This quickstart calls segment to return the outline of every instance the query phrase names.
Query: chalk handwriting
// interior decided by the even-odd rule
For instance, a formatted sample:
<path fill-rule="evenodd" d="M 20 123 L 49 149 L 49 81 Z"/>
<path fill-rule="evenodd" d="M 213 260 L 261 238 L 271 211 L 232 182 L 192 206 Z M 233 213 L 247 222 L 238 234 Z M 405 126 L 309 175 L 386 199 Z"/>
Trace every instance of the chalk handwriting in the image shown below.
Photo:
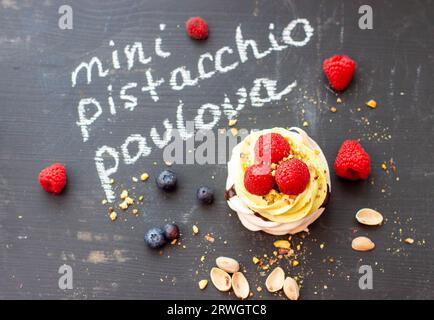
<path fill-rule="evenodd" d="M 290 47 L 301 47 L 309 43 L 315 31 L 307 19 L 293 19 L 282 29 L 280 37 L 275 36 L 276 28 L 274 23 L 268 24 L 268 42 L 266 46 L 258 44 L 256 40 L 246 37 L 242 29 L 242 24 L 238 25 L 234 33 L 234 46 L 226 45 L 213 52 L 206 52 L 199 55 L 194 69 L 190 69 L 183 65 L 177 66 L 166 74 L 158 74 L 158 61 L 174 57 L 163 41 L 166 24 L 159 24 L 160 35 L 155 38 L 153 53 L 145 51 L 151 48 L 138 41 L 131 42 L 122 48 L 117 46 L 113 40 L 109 40 L 110 59 L 94 56 L 87 61 L 80 62 L 71 73 L 71 85 L 82 89 L 98 79 L 104 79 L 109 75 L 115 74 L 119 70 L 125 73 L 136 68 L 138 64 L 144 76 L 142 82 L 125 82 L 116 86 L 112 83 L 107 83 L 107 103 L 85 95 L 78 101 L 77 108 L 78 119 L 77 125 L 80 129 L 83 142 L 87 143 L 96 132 L 91 130 L 94 123 L 102 121 L 102 117 L 116 116 L 120 111 L 133 112 L 148 99 L 156 103 L 160 100 L 159 91 L 162 85 L 178 93 L 188 87 L 193 87 L 220 74 L 230 73 L 249 61 L 260 60 L 275 52 L 286 50 Z M 230 98 L 230 94 L 222 92 L 222 100 L 218 103 L 206 102 L 197 106 L 189 106 L 197 109 L 191 120 L 184 117 L 184 102 L 179 100 L 176 110 L 176 119 L 173 123 L 168 117 L 162 121 L 160 130 L 156 124 L 148 132 L 144 131 L 127 136 L 119 148 L 105 145 L 97 148 L 94 159 L 98 175 L 107 200 L 112 203 L 116 198 L 110 181 L 118 170 L 120 164 L 131 165 L 151 154 L 152 150 L 151 143 L 160 149 L 171 148 L 174 140 L 179 139 L 186 142 L 186 149 L 193 149 L 199 135 L 195 135 L 195 130 L 201 131 L 199 140 L 206 140 L 209 146 L 216 139 L 208 133 L 218 125 L 222 117 L 233 119 L 248 105 L 257 108 L 274 101 L 279 101 L 297 86 L 297 81 L 282 85 L 275 79 L 260 76 L 248 86 L 241 86 L 233 93 L 236 98 Z M 198 148 L 201 155 L 200 163 L 208 163 L 213 156 L 205 144 Z M 186 153 L 186 163 L 194 163 L 195 155 Z M 296 37 L 294 32 L 296 28 L 303 31 L 303 36 L 298 31 Z"/>

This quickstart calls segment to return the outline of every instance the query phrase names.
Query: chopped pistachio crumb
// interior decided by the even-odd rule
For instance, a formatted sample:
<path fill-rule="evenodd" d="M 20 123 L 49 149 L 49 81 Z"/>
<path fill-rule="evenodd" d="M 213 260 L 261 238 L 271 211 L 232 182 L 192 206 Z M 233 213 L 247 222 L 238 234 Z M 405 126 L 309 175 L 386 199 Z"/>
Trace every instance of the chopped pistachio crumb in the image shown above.
<path fill-rule="evenodd" d="M 200 280 L 198 284 L 200 289 L 200 290 L 204 290 L 206 287 L 208 283 L 208 280 L 204 279 L 202 280 Z"/>
<path fill-rule="evenodd" d="M 371 99 L 372 100 L 369 100 L 366 104 L 368 107 L 373 108 L 373 109 L 377 107 L 377 103 L 376 101 Z"/>
<path fill-rule="evenodd" d="M 277 248 L 281 248 L 290 249 L 290 244 L 288 240 L 278 240 L 273 243 L 273 245 Z"/>
<path fill-rule="evenodd" d="M 237 123 L 237 119 L 230 119 L 228 123 L 228 126 L 231 127 L 236 125 Z"/>
<path fill-rule="evenodd" d="M 414 243 L 414 239 L 410 238 L 406 238 L 404 241 L 409 244 L 413 244 Z"/>
<path fill-rule="evenodd" d="M 109 216 L 112 221 L 116 220 L 117 216 L 117 214 L 114 210 L 113 212 L 111 212 Z"/>
<path fill-rule="evenodd" d="M 207 233 L 204 237 L 205 240 L 211 243 L 214 243 L 215 239 L 212 235 L 208 234 Z"/>
<path fill-rule="evenodd" d="M 127 198 L 128 196 L 128 191 L 127 190 L 123 190 L 121 193 L 120 198 L 123 199 Z"/>
<path fill-rule="evenodd" d="M 119 204 L 119 207 L 123 210 L 127 210 L 128 208 L 128 203 L 125 202 L 127 201 L 123 201 L 123 202 Z"/>
<path fill-rule="evenodd" d="M 194 235 L 198 234 L 199 232 L 199 228 L 195 225 L 193 225 L 192 230 Z"/>

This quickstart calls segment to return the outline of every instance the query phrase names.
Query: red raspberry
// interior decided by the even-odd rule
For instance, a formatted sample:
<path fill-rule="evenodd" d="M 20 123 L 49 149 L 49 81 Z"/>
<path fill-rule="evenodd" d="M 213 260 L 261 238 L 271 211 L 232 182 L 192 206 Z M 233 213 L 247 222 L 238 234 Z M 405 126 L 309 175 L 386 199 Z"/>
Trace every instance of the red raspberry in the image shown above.
<path fill-rule="evenodd" d="M 343 178 L 350 180 L 364 180 L 368 179 L 370 172 L 370 157 L 363 148 L 358 141 L 354 140 L 347 140 L 343 142 L 343 143 L 338 153 L 334 164 L 335 170 L 337 175 Z"/>
<path fill-rule="evenodd" d="M 290 146 L 288 142 L 282 135 L 275 133 L 269 133 L 259 137 L 256 143 L 254 148 L 255 152 L 255 160 L 260 163 L 264 162 L 269 164 L 273 163 L 277 163 L 289 155 L 290 151 Z"/>
<path fill-rule="evenodd" d="M 204 20 L 200 17 L 191 17 L 186 23 L 186 30 L 189 36 L 194 39 L 198 40 L 202 40 L 207 38 L 208 36 L 208 26 L 205 20 Z"/>
<path fill-rule="evenodd" d="M 297 195 L 303 192 L 306 188 L 310 180 L 310 174 L 309 170 L 307 166 L 303 161 L 294 158 L 284 162 L 280 165 L 278 167 L 275 174 L 275 178 L 280 191 L 285 194 L 290 195 Z"/>
<path fill-rule="evenodd" d="M 356 62 L 348 56 L 344 55 L 335 55 L 323 61 L 323 69 L 329 81 L 332 88 L 337 91 L 341 91 L 347 88 L 351 81 L 356 67 Z"/>
<path fill-rule="evenodd" d="M 44 190 L 51 193 L 58 194 L 62 191 L 66 184 L 66 171 L 65 166 L 59 163 L 56 163 L 49 166 L 42 170 L 39 174 L 39 182 Z"/>
<path fill-rule="evenodd" d="M 244 180 L 244 185 L 247 191 L 253 194 L 261 196 L 265 195 L 269 193 L 273 187 L 275 182 L 273 177 L 271 173 L 271 169 L 270 166 L 263 164 L 257 164 L 249 167 L 245 173 Z"/>

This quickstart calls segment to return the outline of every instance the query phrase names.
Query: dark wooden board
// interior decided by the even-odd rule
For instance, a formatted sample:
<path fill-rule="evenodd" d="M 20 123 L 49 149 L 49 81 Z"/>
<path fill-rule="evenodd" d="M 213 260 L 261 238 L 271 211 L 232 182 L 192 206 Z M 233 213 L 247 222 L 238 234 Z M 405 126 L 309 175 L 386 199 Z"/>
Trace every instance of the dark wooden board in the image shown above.
<path fill-rule="evenodd" d="M 358 9 L 365 1 L 137 1 L 66 1 L 74 9 L 73 31 L 58 29 L 58 9 L 65 1 L 10 1 L 0 4 L 0 298 L 42 299 L 47 298 L 194 299 L 233 298 L 209 286 L 203 293 L 197 287 L 197 281 L 207 277 L 216 257 L 224 254 L 238 259 L 245 268 L 256 298 L 273 299 L 272 294 L 255 292 L 265 281 L 251 261 L 253 255 L 272 254 L 273 240 L 282 238 L 246 231 L 227 206 L 223 196 L 226 174 L 226 165 L 173 165 L 180 181 L 178 192 L 169 196 L 158 191 L 152 181 L 138 184 L 137 191 L 146 195 L 139 217 L 121 213 L 117 222 L 111 222 L 101 201 L 104 197 L 94 163 L 95 150 L 105 144 L 119 148 L 129 134 L 140 133 L 147 137 L 153 153 L 132 165 L 121 164 L 116 176 L 117 192 L 132 185 L 131 178 L 146 170 L 152 177 L 163 168 L 162 151 L 150 142 L 149 131 L 153 125 L 161 131 L 164 118 L 176 121 L 176 108 L 179 98 L 185 102 L 185 117 L 191 120 L 202 103 L 222 104 L 225 92 L 233 98 L 241 85 L 250 88 L 254 78 L 267 77 L 284 86 L 297 79 L 297 88 L 283 99 L 256 109 L 247 104 L 238 117 L 238 128 L 268 128 L 274 126 L 300 126 L 308 120 L 307 132 L 322 146 L 331 166 L 341 142 L 348 138 L 360 139 L 372 157 L 372 175 L 368 182 L 347 183 L 333 176 L 331 202 L 326 212 L 312 227 L 310 233 L 303 241 L 300 266 L 293 268 L 282 261 L 282 265 L 291 275 L 304 275 L 302 299 L 420 299 L 434 298 L 433 204 L 434 194 L 433 143 L 434 3 L 430 1 L 376 1 L 371 3 L 374 13 L 374 30 L 360 30 Z M 296 17 L 309 19 L 315 34 L 306 46 L 273 53 L 261 60 L 250 60 L 236 70 L 202 81 L 201 85 L 176 92 L 162 85 L 156 104 L 148 98 L 134 112 L 122 111 L 110 122 L 103 120 L 93 126 L 90 141 L 83 143 L 77 121 L 77 105 L 80 97 L 90 95 L 100 99 L 107 98 L 107 84 L 142 79 L 145 67 L 129 72 L 118 71 L 103 79 L 71 88 L 71 73 L 79 63 L 96 56 L 109 61 L 111 52 L 108 42 L 114 40 L 119 49 L 135 41 L 142 41 L 146 50 L 152 50 L 154 39 L 160 36 L 173 55 L 167 60 L 155 59 L 151 66 L 158 74 L 167 74 L 175 67 L 185 65 L 194 72 L 199 55 L 226 46 L 235 47 L 235 30 L 240 23 L 245 36 L 253 38 L 265 49 L 268 45 L 268 25 L 274 23 L 277 34 Z M 328 88 L 321 70 L 322 59 L 336 53 L 347 53 L 358 61 L 357 74 L 349 89 L 340 95 L 343 101 L 335 115 L 328 108 L 336 103 L 336 95 Z M 145 247 L 143 236 L 145 229 L 169 220 L 177 222 L 183 230 L 182 247 L 167 247 L 161 256 Z M 37 180 L 38 171 L 53 162 L 65 162 L 68 172 L 68 186 L 61 196 L 53 196 L 42 191 Z M 210 24 L 210 38 L 201 44 L 188 39 L 183 28 L 185 20 L 192 15 L 202 15 Z M 371 229 L 363 228 L 354 221 L 354 213 L 361 207 L 377 208 L 388 220 L 383 227 Z M 194 191 L 202 183 L 216 188 L 216 203 L 207 208 L 197 205 Z M 378 246 L 373 252 L 359 253 L 351 250 L 350 243 L 355 234 L 370 236 Z M 374 273 L 374 289 L 361 291 L 358 286 L 358 267 L 364 264 L 372 265 Z M 58 289 L 58 268 L 65 263 L 72 267 L 74 274 L 73 290 Z M 380 165 L 393 157 L 397 172 L 384 172 Z M 378 101 L 378 108 L 372 111 L 363 104 L 370 99 Z M 202 238 L 207 233 L 213 233 L 217 240 L 212 245 Z M 200 236 L 191 236 L 192 224 L 200 226 Z M 401 241 L 407 237 L 415 238 L 415 244 L 409 246 Z M 223 116 L 217 127 L 228 127 Z M 160 22 L 167 25 L 162 33 L 158 28 Z M 203 266 L 199 260 L 202 255 L 207 255 Z"/>

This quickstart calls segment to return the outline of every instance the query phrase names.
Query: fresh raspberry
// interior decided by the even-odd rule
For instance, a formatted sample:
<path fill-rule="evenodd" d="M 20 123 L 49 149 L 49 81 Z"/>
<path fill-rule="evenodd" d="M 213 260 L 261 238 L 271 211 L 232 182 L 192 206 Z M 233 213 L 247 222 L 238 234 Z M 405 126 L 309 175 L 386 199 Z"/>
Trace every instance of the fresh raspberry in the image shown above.
<path fill-rule="evenodd" d="M 344 55 L 335 55 L 323 61 L 323 69 L 329 81 L 332 88 L 337 91 L 341 91 L 347 88 L 351 81 L 356 67 L 356 62 L 348 56 Z"/>
<path fill-rule="evenodd" d="M 255 160 L 260 163 L 266 163 L 270 164 L 273 163 L 277 163 L 289 155 L 290 151 L 290 146 L 288 142 L 282 135 L 275 133 L 269 133 L 259 137 L 256 143 L 254 148 L 255 152 Z"/>
<path fill-rule="evenodd" d="M 208 26 L 205 20 L 204 20 L 200 17 L 191 17 L 186 23 L 186 30 L 189 36 L 194 39 L 198 40 L 202 40 L 207 38 L 208 36 Z"/>
<path fill-rule="evenodd" d="M 347 140 L 343 142 L 343 143 L 338 153 L 334 164 L 335 170 L 337 175 L 343 178 L 350 180 L 364 180 L 368 179 L 370 172 L 370 157 L 363 148 L 358 141 L 354 140 Z"/>
<path fill-rule="evenodd" d="M 303 192 L 306 188 L 310 180 L 310 173 L 308 168 L 306 164 L 302 161 L 295 158 L 289 160 L 284 162 L 280 165 L 278 167 L 275 174 L 275 178 L 280 191 L 285 194 L 290 195 L 297 195 Z"/>
<path fill-rule="evenodd" d="M 66 184 L 66 171 L 65 166 L 59 163 L 56 163 L 49 166 L 42 170 L 39 174 L 39 182 L 44 190 L 51 193 L 58 194 L 62 191 Z"/>
<path fill-rule="evenodd" d="M 253 194 L 261 196 L 265 195 L 269 193 L 273 187 L 275 182 L 273 177 L 271 173 L 271 167 L 265 164 L 257 164 L 249 167 L 245 173 L 244 180 L 244 185 L 247 191 Z"/>

